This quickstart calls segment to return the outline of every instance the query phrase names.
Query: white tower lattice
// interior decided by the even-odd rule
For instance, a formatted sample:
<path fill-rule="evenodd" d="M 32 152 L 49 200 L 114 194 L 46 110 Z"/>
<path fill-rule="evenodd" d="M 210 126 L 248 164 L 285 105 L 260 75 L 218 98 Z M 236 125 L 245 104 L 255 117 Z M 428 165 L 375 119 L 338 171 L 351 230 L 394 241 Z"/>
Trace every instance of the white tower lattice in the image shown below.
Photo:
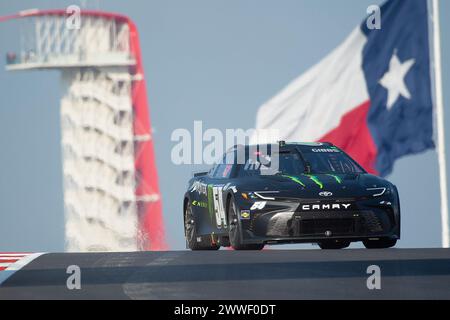
<path fill-rule="evenodd" d="M 49 11 L 29 11 L 2 19 L 22 18 L 20 40 L 20 52 L 18 56 L 8 54 L 7 70 L 54 69 L 60 70 L 63 90 L 61 105 L 61 120 L 65 210 L 66 218 L 66 243 L 68 251 L 160 249 L 164 248 L 160 202 L 149 122 L 145 119 L 147 106 L 138 98 L 145 95 L 145 85 L 139 84 L 144 80 L 135 26 L 127 17 L 107 13 L 82 11 L 79 29 L 68 27 L 65 11 Z"/>

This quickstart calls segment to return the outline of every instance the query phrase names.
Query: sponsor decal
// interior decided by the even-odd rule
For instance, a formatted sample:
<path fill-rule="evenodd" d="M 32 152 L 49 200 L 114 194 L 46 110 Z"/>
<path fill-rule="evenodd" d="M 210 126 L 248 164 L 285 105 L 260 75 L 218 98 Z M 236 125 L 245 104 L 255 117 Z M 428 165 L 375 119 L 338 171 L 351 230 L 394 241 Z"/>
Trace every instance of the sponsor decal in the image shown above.
<path fill-rule="evenodd" d="M 232 193 L 237 193 L 237 189 L 236 186 L 232 185 L 230 184 L 232 183 L 227 183 L 223 188 L 224 191 L 231 189 L 234 192 Z"/>
<path fill-rule="evenodd" d="M 189 191 L 192 192 L 196 192 L 201 195 L 207 195 L 207 185 L 198 181 L 194 181 Z"/>
<path fill-rule="evenodd" d="M 311 151 L 314 152 L 318 153 L 321 152 L 335 153 L 339 153 L 340 151 L 338 149 L 334 148 L 312 148 Z"/>
<path fill-rule="evenodd" d="M 299 144 L 309 146 L 321 146 L 324 144 L 320 142 L 290 142 L 290 144 Z"/>
<path fill-rule="evenodd" d="M 208 207 L 208 203 L 207 202 L 194 200 L 193 202 L 192 200 L 192 205 L 195 206 L 199 207 L 206 208 Z"/>
<path fill-rule="evenodd" d="M 335 203 L 331 204 L 305 204 L 301 205 L 301 209 L 304 211 L 321 210 L 336 210 L 349 209 L 351 205 L 350 203 Z"/>
<path fill-rule="evenodd" d="M 240 215 L 241 219 L 246 220 L 250 219 L 250 210 L 241 210 Z"/>
<path fill-rule="evenodd" d="M 250 210 L 262 210 L 266 205 L 266 201 L 258 201 L 254 203 L 253 202 L 252 208 L 251 206 Z"/>

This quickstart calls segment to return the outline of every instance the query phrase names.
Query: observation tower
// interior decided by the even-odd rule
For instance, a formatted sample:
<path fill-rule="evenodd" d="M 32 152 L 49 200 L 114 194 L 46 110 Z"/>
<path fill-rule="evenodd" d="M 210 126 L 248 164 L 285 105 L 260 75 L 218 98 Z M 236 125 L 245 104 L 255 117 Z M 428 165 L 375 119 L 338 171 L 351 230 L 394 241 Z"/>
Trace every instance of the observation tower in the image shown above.
<path fill-rule="evenodd" d="M 126 16 L 98 11 L 69 9 L 67 10 L 27 10 L 11 16 L 0 17 L 3 26 L 7 22 L 12 32 L 18 32 L 17 51 L 6 52 L 6 69 L 11 71 L 52 69 L 60 71 L 61 85 L 48 83 L 49 91 L 62 90 L 60 104 L 66 247 L 66 251 L 106 251 L 161 250 L 166 249 L 160 196 L 144 74 L 136 25 Z"/>

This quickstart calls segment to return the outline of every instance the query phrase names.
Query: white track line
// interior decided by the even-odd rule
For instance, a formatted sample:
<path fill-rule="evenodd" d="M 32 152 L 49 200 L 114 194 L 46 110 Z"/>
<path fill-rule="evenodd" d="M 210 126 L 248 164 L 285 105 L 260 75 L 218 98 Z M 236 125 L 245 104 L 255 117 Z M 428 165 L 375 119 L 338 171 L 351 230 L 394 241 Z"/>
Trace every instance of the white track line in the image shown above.
<path fill-rule="evenodd" d="M 0 285 L 16 272 L 32 261 L 45 253 L 33 253 L 35 254 L 30 254 L 11 264 L 7 264 L 9 265 L 5 270 L 1 271 L 0 272 Z"/>

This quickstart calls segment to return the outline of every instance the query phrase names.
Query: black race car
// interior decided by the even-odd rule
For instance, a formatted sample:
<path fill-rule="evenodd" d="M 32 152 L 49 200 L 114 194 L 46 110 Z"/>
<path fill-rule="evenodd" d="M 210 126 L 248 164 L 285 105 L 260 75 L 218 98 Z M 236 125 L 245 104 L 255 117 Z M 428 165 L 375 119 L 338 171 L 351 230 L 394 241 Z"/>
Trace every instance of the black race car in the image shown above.
<path fill-rule="evenodd" d="M 235 146 L 225 153 L 222 163 L 217 164 L 208 172 L 196 173 L 190 181 L 183 200 L 185 234 L 188 247 L 193 250 L 215 250 L 223 246 L 230 246 L 238 250 L 260 250 L 265 244 L 315 242 L 323 249 L 338 249 L 348 247 L 351 242 L 360 241 L 368 248 L 386 248 L 394 246 L 400 237 L 400 204 L 397 188 L 391 183 L 379 177 L 369 174 L 343 151 L 330 143 L 286 143 L 282 141 L 277 144 L 261 146 Z"/>

